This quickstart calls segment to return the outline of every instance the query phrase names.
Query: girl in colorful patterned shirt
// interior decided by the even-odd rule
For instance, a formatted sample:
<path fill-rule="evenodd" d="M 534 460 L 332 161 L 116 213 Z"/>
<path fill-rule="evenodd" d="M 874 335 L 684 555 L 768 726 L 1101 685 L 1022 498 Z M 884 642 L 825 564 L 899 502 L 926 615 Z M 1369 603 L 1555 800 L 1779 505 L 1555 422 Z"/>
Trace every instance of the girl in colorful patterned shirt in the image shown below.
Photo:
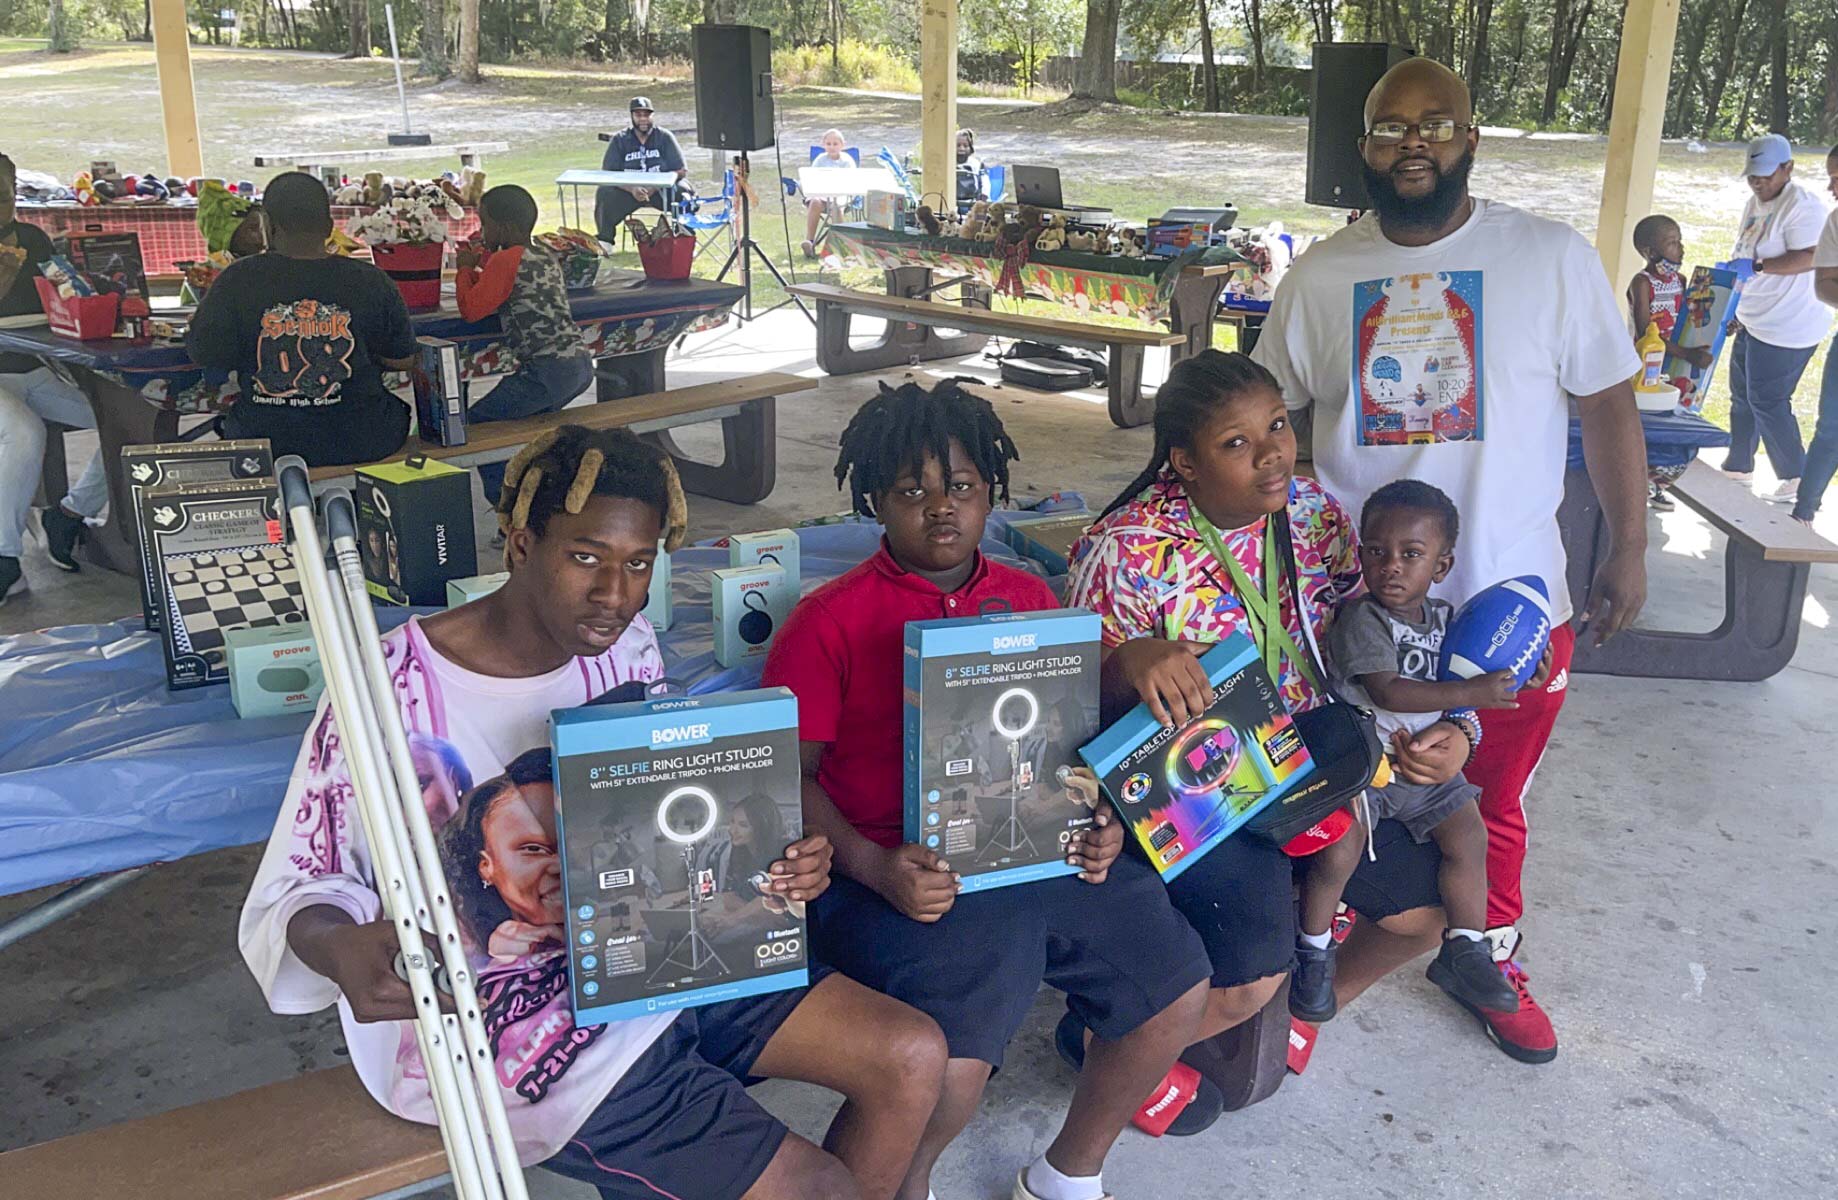
<path fill-rule="evenodd" d="M 1099 613 L 1106 652 L 1103 681 L 1106 720 L 1141 700 L 1164 725 L 1178 725 L 1206 711 L 1212 691 L 1197 656 L 1233 632 L 1257 641 L 1285 703 L 1295 712 L 1315 707 L 1326 699 L 1298 647 L 1322 637 L 1334 607 L 1361 587 L 1356 524 L 1339 502 L 1312 479 L 1293 477 L 1296 439 L 1275 377 L 1247 356 L 1207 350 L 1175 366 L 1157 397 L 1155 456 L 1074 547 L 1068 601 Z M 1279 988 L 1295 957 L 1298 934 L 1291 859 L 1280 847 L 1242 833 L 1219 844 L 1169 886 L 1171 898 L 1205 941 L 1215 973 L 1202 1038 L 1227 1030 L 1259 1012 Z M 1340 954 L 1342 1004 L 1401 963 L 1435 946 L 1443 926 L 1435 882 L 1435 853 L 1413 845 L 1407 833 L 1381 825 L 1374 833 L 1379 861 L 1364 863 L 1345 890 L 1346 902 L 1390 936 L 1361 927 Z M 1457 774 L 1469 754 L 1470 739 L 1445 721 L 1398 747 L 1397 770 L 1410 781 L 1442 782 Z M 1300 584 L 1300 604 L 1275 565 L 1272 516 L 1287 514 Z M 1315 850 L 1335 835 L 1299 838 Z M 1255 614 L 1275 613 L 1270 629 Z"/>

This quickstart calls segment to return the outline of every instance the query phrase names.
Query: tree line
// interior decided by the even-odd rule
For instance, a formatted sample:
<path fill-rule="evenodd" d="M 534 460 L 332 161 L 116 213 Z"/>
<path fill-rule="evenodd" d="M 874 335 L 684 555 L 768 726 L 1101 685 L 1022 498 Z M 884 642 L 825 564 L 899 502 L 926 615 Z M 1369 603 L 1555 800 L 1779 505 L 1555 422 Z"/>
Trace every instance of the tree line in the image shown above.
<path fill-rule="evenodd" d="M 1627 0 L 1005 0 L 962 5 L 961 48 L 966 57 L 1000 57 L 1015 85 L 1030 89 L 1051 57 L 1074 55 L 1081 61 L 1070 90 L 1077 97 L 1184 109 L 1295 112 L 1305 104 L 1290 73 L 1271 69 L 1305 64 L 1313 41 L 1390 41 L 1446 61 L 1468 78 L 1481 119 L 1502 125 L 1600 131 L 1607 128 Z M 542 57 L 641 62 L 689 57 L 689 27 L 699 21 L 746 22 L 771 28 L 779 45 L 839 47 L 848 38 L 915 65 L 918 54 L 917 0 L 402 0 L 394 11 L 404 54 L 418 57 L 422 74 L 478 79 L 481 64 Z M 1838 0 L 1683 0 L 1665 126 L 1669 136 L 1736 140 L 1774 129 L 1806 142 L 1838 140 Z M 194 37 L 227 42 L 233 24 L 240 43 L 371 55 L 385 48 L 382 0 L 191 0 Z M 149 0 L 0 0 L 0 33 L 50 36 L 54 50 L 69 48 L 82 38 L 150 38 Z"/>

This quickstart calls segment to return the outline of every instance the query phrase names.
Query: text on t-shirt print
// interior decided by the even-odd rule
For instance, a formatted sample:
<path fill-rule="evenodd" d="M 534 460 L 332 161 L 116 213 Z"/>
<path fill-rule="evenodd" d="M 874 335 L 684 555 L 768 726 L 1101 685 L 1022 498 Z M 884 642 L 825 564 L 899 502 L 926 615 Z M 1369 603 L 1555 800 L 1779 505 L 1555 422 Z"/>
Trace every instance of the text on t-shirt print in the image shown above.
<path fill-rule="evenodd" d="M 351 313 L 338 305 L 310 299 L 275 304 L 262 314 L 258 341 L 255 398 L 260 401 L 286 401 L 290 406 L 307 407 L 337 403 L 341 400 L 342 385 L 353 377 L 350 361 L 355 348 Z"/>
<path fill-rule="evenodd" d="M 1484 410 L 1482 348 L 1483 271 L 1465 270 L 1400 275 L 1355 283 L 1353 296 L 1355 337 L 1351 370 L 1356 403 L 1355 443 L 1364 446 L 1433 444 L 1484 439 Z"/>

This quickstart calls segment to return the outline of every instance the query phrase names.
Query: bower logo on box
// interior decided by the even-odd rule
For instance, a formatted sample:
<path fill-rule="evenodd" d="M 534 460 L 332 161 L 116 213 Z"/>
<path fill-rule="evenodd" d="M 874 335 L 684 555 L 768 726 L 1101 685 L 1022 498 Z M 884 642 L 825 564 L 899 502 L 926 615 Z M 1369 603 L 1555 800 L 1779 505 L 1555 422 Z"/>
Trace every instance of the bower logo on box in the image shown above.
<path fill-rule="evenodd" d="M 1013 653 L 1030 652 L 1037 649 L 1037 635 L 1030 633 L 1023 634 L 999 634 L 992 637 L 991 648 L 992 653 Z"/>
<path fill-rule="evenodd" d="M 707 722 L 673 727 L 656 728 L 651 731 L 650 748 L 655 749 L 662 749 L 674 746 L 705 743 L 711 741 L 710 726 Z"/>

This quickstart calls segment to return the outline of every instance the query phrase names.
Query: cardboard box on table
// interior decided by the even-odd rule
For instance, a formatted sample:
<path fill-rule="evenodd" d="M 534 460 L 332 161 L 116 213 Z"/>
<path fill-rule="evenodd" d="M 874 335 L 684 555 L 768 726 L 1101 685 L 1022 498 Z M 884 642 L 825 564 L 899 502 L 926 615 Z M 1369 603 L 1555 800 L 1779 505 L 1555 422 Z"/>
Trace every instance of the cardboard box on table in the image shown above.
<path fill-rule="evenodd" d="M 551 718 L 558 839 L 562 868 L 572 1003 L 579 1026 L 805 986 L 808 978 L 804 905 L 767 891 L 767 869 L 802 832 L 797 700 L 787 688 L 695 697 L 645 700 L 555 712 Z"/>
<path fill-rule="evenodd" d="M 467 393 L 460 374 L 459 345 L 451 340 L 424 336 L 416 338 L 420 348 L 420 361 L 410 372 L 415 401 L 418 430 L 423 441 L 446 447 L 465 445 L 467 441 Z"/>
<path fill-rule="evenodd" d="M 1689 412 L 1700 412 L 1727 337 L 1728 325 L 1735 312 L 1745 274 L 1725 263 L 1715 267 L 1698 267 L 1693 270 L 1686 292 L 1684 306 L 1673 332 L 1672 341 L 1683 347 L 1708 349 L 1713 361 L 1702 371 L 1680 357 L 1670 355 L 1665 359 L 1664 371 L 1680 389 L 1680 407 Z"/>
<path fill-rule="evenodd" d="M 791 612 L 784 599 L 786 594 L 785 569 L 775 566 L 757 565 L 719 569 L 711 572 L 712 613 L 716 658 L 723 667 L 733 667 L 748 659 L 763 658 L 769 651 L 771 640 Z"/>
<path fill-rule="evenodd" d="M 96 282 L 119 294 L 137 296 L 144 302 L 149 294 L 139 234 L 127 231 L 75 230 L 58 236 L 53 247 L 75 267 Z"/>
<path fill-rule="evenodd" d="M 143 522 L 154 573 L 155 601 L 161 614 L 161 641 L 169 688 L 178 689 L 228 682 L 227 633 L 241 627 L 304 623 L 306 618 L 300 585 L 283 533 L 278 495 L 271 480 L 264 478 L 184 485 L 148 491 L 142 498 Z"/>
<path fill-rule="evenodd" d="M 777 566 L 784 570 L 774 598 L 775 610 L 788 614 L 800 598 L 801 584 L 800 539 L 792 529 L 778 529 L 736 534 L 729 536 L 730 566 L 736 568 L 758 565 Z"/>
<path fill-rule="evenodd" d="M 1291 720 L 1252 641 L 1236 633 L 1207 651 L 1199 661 L 1212 683 L 1213 700 L 1204 714 L 1172 730 L 1161 726 L 1142 703 L 1090 742 L 1080 754 L 1099 776 L 1105 792 L 1164 880 L 1172 880 L 1268 805 L 1307 780 L 1316 769 L 1308 750 Z"/>
<path fill-rule="evenodd" d="M 324 688 L 323 673 L 310 625 L 302 623 L 236 628 L 226 634 L 226 655 L 232 702 L 240 718 L 249 718 L 313 711 Z"/>
<path fill-rule="evenodd" d="M 155 598 L 154 559 L 151 555 L 142 499 L 151 490 L 190 484 L 273 477 L 273 456 L 268 439 L 245 439 L 128 445 L 121 450 L 123 472 L 129 486 L 132 523 L 139 552 L 141 599 L 145 629 L 160 629 L 161 610 Z"/>
<path fill-rule="evenodd" d="M 438 606 L 447 602 L 446 583 L 475 575 L 477 564 L 472 515 L 471 475 L 468 471 L 417 455 L 402 461 L 358 468 L 354 493 L 359 551 L 369 592 L 374 598 L 399 605 Z"/>
<path fill-rule="evenodd" d="M 1101 621 L 1089 610 L 1069 610 L 910 622 L 905 629 L 904 838 L 940 852 L 962 878 L 963 891 L 979 891 L 1077 872 L 1065 859 L 1071 834 L 1092 824 L 1092 810 L 1066 777 L 1079 766 L 1078 750 L 1098 728 Z"/>

